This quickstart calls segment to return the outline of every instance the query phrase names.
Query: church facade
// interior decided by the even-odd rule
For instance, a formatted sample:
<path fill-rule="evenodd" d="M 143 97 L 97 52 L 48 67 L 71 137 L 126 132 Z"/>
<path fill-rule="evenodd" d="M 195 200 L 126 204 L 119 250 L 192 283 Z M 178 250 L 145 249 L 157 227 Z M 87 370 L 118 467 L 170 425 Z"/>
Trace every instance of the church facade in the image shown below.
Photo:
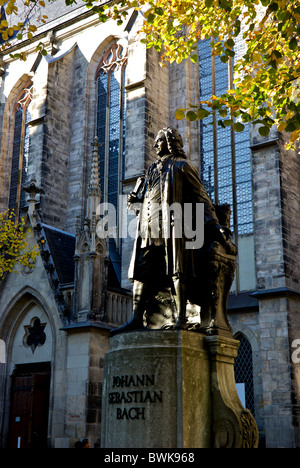
<path fill-rule="evenodd" d="M 232 204 L 233 229 L 239 254 L 235 279 L 228 302 L 228 313 L 234 336 L 241 341 L 235 369 L 236 381 L 241 400 L 252 411 L 257 423 L 262 447 L 299 447 L 300 348 L 300 241 L 300 172 L 297 152 L 284 150 L 284 136 L 273 130 L 268 138 L 261 137 L 255 127 L 249 127 L 241 134 L 232 134 L 229 129 L 216 128 L 208 120 L 192 122 L 175 120 L 175 111 L 210 95 L 228 88 L 228 68 L 211 57 L 210 49 L 205 42 L 199 44 L 198 63 L 187 61 L 160 67 L 158 53 L 140 42 L 141 13 L 131 10 L 122 26 L 111 20 L 104 24 L 84 6 L 66 7 L 62 0 L 56 0 L 46 11 L 48 18 L 33 38 L 15 45 L 0 58 L 0 210 L 13 209 L 26 220 L 27 236 L 31 246 L 39 245 L 39 253 L 33 269 L 17 267 L 15 272 L 6 275 L 0 284 L 0 338 L 5 345 L 5 362 L 0 363 L 0 447 L 72 448 L 79 439 L 89 439 L 91 447 L 101 447 L 101 406 L 103 363 L 109 342 L 109 330 L 125 322 L 132 314 L 132 296 L 128 273 L 134 237 L 134 216 L 127 213 L 127 195 L 155 157 L 153 145 L 157 132 L 163 127 L 175 126 L 183 137 L 187 156 L 198 171 L 209 196 L 216 202 Z M 106 215 L 105 206 L 111 207 L 112 217 L 107 221 L 111 230 L 108 238 L 101 235 L 100 215 Z M 45 43 L 49 55 L 44 56 L 34 50 L 40 40 Z M 23 62 L 9 55 L 21 51 L 26 51 L 27 60 Z"/>

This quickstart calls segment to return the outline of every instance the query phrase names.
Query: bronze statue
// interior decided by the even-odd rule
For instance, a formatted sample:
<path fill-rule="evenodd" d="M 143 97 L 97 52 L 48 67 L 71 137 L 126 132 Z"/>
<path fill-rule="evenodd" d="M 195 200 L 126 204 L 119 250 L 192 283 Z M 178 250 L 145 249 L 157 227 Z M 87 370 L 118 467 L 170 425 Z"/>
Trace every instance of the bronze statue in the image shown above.
<path fill-rule="evenodd" d="M 187 160 L 183 147 L 183 141 L 177 130 L 167 127 L 158 132 L 154 145 L 157 155 L 157 161 L 151 165 L 145 177 L 138 180 L 135 190 L 128 197 L 129 206 L 134 208 L 138 217 L 136 237 L 129 272 L 129 277 L 133 284 L 133 315 L 130 321 L 121 327 L 111 332 L 112 335 L 123 332 L 144 329 L 145 314 L 148 328 L 165 328 L 190 329 L 187 317 L 187 304 L 209 307 L 207 299 L 203 296 L 209 292 L 202 289 L 207 282 L 204 277 L 207 270 L 207 252 L 211 253 L 212 243 L 227 249 L 230 233 L 228 225 L 221 226 L 214 206 L 207 194 L 197 172 Z M 204 215 L 202 220 L 205 240 L 203 248 L 206 255 L 201 259 L 202 248 L 187 248 L 187 241 L 191 240 L 186 233 L 196 233 L 194 224 L 198 222 L 196 208 L 200 203 L 204 208 Z M 206 328 L 211 327 L 212 318 L 210 312 L 206 317 Z M 188 205 L 191 208 L 187 219 L 184 210 Z M 198 320 L 191 328 L 201 328 Z M 189 229 L 183 229 L 183 225 L 187 220 Z"/>

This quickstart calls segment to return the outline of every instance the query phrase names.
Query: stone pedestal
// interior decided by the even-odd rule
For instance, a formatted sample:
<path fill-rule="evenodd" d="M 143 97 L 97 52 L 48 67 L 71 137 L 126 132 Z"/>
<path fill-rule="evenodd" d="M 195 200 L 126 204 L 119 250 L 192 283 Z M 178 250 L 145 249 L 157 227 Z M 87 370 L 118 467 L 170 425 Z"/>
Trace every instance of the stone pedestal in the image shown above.
<path fill-rule="evenodd" d="M 101 433 L 101 447 L 106 448 L 195 448 L 256 446 L 258 438 L 256 424 L 250 413 L 241 406 L 235 387 L 233 365 L 239 343 L 233 339 L 217 336 L 208 337 L 191 331 L 151 330 L 125 333 L 114 336 L 110 341 L 110 347 L 105 357 Z"/>

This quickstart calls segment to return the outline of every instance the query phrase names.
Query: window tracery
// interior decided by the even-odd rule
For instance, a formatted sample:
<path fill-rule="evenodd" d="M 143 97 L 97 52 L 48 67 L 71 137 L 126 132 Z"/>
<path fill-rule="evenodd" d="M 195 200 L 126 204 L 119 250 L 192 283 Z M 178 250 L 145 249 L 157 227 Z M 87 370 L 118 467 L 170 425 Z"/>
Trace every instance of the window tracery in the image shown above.
<path fill-rule="evenodd" d="M 115 207 L 116 213 L 116 239 L 109 239 L 109 249 L 111 254 L 114 258 L 119 257 L 120 251 L 120 243 L 118 235 L 119 229 L 119 196 L 121 193 L 121 181 L 123 176 L 125 157 L 126 123 L 126 95 L 125 91 L 127 56 L 128 58 L 127 48 L 120 43 L 116 43 L 107 49 L 102 58 L 97 69 L 95 77 L 97 82 L 97 117 L 96 121 L 97 129 L 97 135 L 99 142 L 99 155 L 100 179 L 102 198 L 102 202 L 106 202 L 111 204 Z M 119 277 L 118 270 L 117 275 Z"/>
<path fill-rule="evenodd" d="M 11 168 L 9 190 L 9 195 L 8 208 L 15 210 L 17 216 L 19 215 L 20 211 L 25 205 L 25 194 L 22 189 L 26 181 L 26 177 L 28 168 L 29 154 L 29 129 L 28 124 L 31 119 L 31 116 L 29 108 L 32 98 L 32 83 L 29 83 L 19 94 L 15 101 L 13 109 L 13 123 L 11 151 Z"/>

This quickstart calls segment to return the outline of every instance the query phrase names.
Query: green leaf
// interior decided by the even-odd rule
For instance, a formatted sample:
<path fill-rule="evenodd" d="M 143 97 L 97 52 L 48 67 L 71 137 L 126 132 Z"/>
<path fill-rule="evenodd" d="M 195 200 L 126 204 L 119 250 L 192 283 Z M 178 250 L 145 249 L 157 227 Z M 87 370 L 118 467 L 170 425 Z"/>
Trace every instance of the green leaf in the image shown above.
<path fill-rule="evenodd" d="M 154 14 L 150 13 L 147 17 L 147 22 L 149 22 L 151 24 L 154 22 L 155 16 Z"/>
<path fill-rule="evenodd" d="M 260 135 L 264 137 L 267 137 L 268 136 L 270 132 L 270 128 L 265 126 L 261 127 L 258 130 Z"/>
<path fill-rule="evenodd" d="M 235 52 L 233 50 L 227 49 L 225 51 L 225 55 L 230 57 L 234 57 L 235 56 Z"/>
<path fill-rule="evenodd" d="M 240 34 L 241 28 L 241 24 L 240 20 L 237 19 L 235 22 L 234 27 L 234 36 L 236 37 Z"/>
<path fill-rule="evenodd" d="M 226 41 L 226 46 L 230 48 L 233 48 L 235 44 L 235 41 L 234 43 L 233 38 L 232 40 L 231 38 Z"/>
<path fill-rule="evenodd" d="M 222 8 L 224 8 L 224 10 L 228 12 L 231 11 L 231 2 L 227 0 L 219 0 L 219 2 Z"/>
<path fill-rule="evenodd" d="M 279 3 L 274 2 L 269 5 L 269 9 L 272 11 L 277 11 L 279 7 L 278 4 Z"/>
<path fill-rule="evenodd" d="M 298 42 L 294 36 L 289 42 L 289 49 L 294 51 L 295 50 L 296 50 L 298 46 Z"/>
<path fill-rule="evenodd" d="M 289 121 L 287 125 L 285 130 L 288 132 L 292 132 L 296 130 L 296 126 L 294 122 L 295 121 Z"/>
<path fill-rule="evenodd" d="M 199 120 L 202 120 L 210 115 L 210 112 L 207 110 L 203 108 L 199 108 L 197 112 L 197 116 Z"/>
<path fill-rule="evenodd" d="M 245 127 L 242 123 L 238 122 L 237 122 L 233 124 L 233 127 L 236 132 L 242 132 L 245 128 Z"/>
<path fill-rule="evenodd" d="M 225 117 L 226 117 L 228 113 L 227 109 L 220 109 L 219 111 L 219 115 L 224 118 Z"/>
<path fill-rule="evenodd" d="M 199 55 L 195 54 L 190 57 L 190 58 L 193 63 L 197 63 L 198 59 L 198 56 Z"/>
<path fill-rule="evenodd" d="M 155 13 L 160 16 L 162 16 L 164 13 L 164 11 L 162 7 L 156 7 L 155 9 Z"/>
<path fill-rule="evenodd" d="M 249 114 L 245 112 L 243 112 L 241 116 L 242 120 L 247 123 L 248 122 L 250 122 L 252 120 L 250 114 Z"/>
<path fill-rule="evenodd" d="M 229 61 L 229 57 L 225 55 L 224 55 L 220 57 L 220 59 L 223 63 L 227 63 Z"/>
<path fill-rule="evenodd" d="M 221 106 L 221 105 L 218 99 L 217 99 L 213 101 L 212 104 L 212 109 L 215 110 L 220 108 Z"/>
<path fill-rule="evenodd" d="M 227 119 L 223 121 L 224 125 L 227 126 L 231 126 L 233 124 L 233 120 L 229 119 Z"/>
<path fill-rule="evenodd" d="M 189 121 L 193 121 L 197 120 L 197 114 L 193 111 L 188 111 L 186 115 L 186 116 Z"/>

